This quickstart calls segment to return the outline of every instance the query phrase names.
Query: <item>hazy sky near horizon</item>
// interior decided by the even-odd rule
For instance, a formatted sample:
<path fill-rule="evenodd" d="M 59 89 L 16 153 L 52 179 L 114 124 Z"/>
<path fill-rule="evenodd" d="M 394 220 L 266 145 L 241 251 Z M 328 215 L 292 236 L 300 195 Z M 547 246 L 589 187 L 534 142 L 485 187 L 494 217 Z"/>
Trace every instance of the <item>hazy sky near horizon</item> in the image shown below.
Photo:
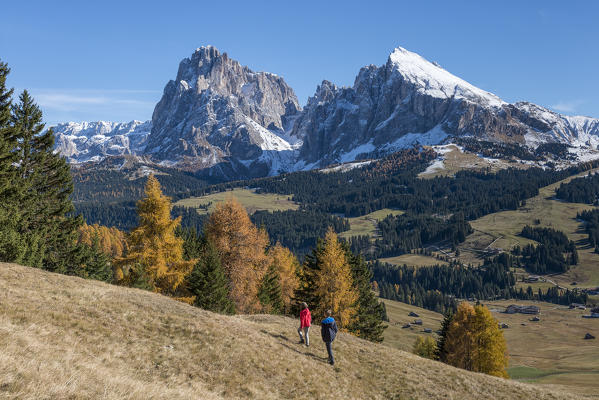
<path fill-rule="evenodd" d="M 18 90 L 29 89 L 43 109 L 46 122 L 51 124 L 68 121 L 124 121 L 149 119 L 166 83 L 175 78 L 179 62 L 200 46 L 211 44 L 253 70 L 272 72 L 282 76 L 295 91 L 302 106 L 324 78 L 342 86 L 351 86 L 360 68 L 369 64 L 382 65 L 395 47 L 401 46 L 439 64 L 455 75 L 510 102 L 526 100 L 566 113 L 599 117 L 599 2 L 578 0 L 562 1 L 350 1 L 176 1 L 30 1 L 3 3 L 0 30 L 0 60 L 7 62 L 12 69 L 8 84 Z"/>

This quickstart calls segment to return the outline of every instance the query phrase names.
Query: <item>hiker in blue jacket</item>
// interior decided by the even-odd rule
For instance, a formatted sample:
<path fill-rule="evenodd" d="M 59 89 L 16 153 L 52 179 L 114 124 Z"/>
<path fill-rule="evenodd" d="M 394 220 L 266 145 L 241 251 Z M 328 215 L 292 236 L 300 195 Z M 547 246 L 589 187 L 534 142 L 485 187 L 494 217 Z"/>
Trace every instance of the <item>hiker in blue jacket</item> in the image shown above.
<path fill-rule="evenodd" d="M 326 318 L 321 322 L 321 332 L 322 340 L 325 342 L 328 354 L 330 364 L 334 366 L 334 358 L 332 350 L 332 343 L 336 336 L 338 329 L 335 321 L 332 317 L 332 311 L 328 309 L 325 313 Z"/>

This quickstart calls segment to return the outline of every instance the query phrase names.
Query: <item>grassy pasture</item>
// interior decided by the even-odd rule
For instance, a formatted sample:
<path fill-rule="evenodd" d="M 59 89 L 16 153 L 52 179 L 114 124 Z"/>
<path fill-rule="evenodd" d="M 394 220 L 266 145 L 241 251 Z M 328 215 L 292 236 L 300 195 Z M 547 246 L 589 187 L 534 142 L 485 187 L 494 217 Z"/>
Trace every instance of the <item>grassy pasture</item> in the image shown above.
<path fill-rule="evenodd" d="M 298 209 L 299 205 L 290 200 L 290 196 L 284 195 L 266 193 L 264 194 L 257 194 L 254 190 L 237 188 L 232 190 L 223 192 L 215 193 L 199 197 L 193 197 L 177 201 L 174 205 L 195 208 L 199 214 L 208 214 L 214 209 L 215 205 L 234 197 L 245 207 L 250 215 L 259 210 L 275 211 L 294 210 Z"/>
<path fill-rule="evenodd" d="M 464 371 L 380 344 L 374 344 L 341 332 L 333 345 L 337 361 L 334 368 L 327 363 L 325 347 L 318 337 L 318 326 L 314 325 L 311 346 L 307 348 L 297 343 L 297 319 L 270 315 L 226 316 L 207 312 L 154 293 L 45 272 L 38 269 L 0 263 L 0 397 L 26 399 L 233 399 L 429 399 L 575 399 L 580 397 L 562 390 L 517 382 Z"/>
<path fill-rule="evenodd" d="M 373 238 L 378 237 L 377 226 L 378 222 L 382 220 L 391 214 L 395 216 L 403 214 L 403 211 L 385 208 L 363 216 L 352 218 L 347 218 L 350 224 L 350 230 L 347 231 L 340 234 L 341 237 L 346 238 L 353 236 L 367 235 Z"/>
<path fill-rule="evenodd" d="M 550 385 L 564 385 L 567 391 L 581 395 L 592 395 L 599 392 L 599 347 L 595 340 L 583 340 L 584 336 L 588 331 L 599 338 L 599 319 L 583 319 L 582 314 L 588 314 L 588 310 L 571 310 L 564 306 L 541 302 L 510 300 L 488 302 L 483 301 L 499 322 L 508 324 L 509 328 L 503 330 L 506 339 L 510 361 L 508 372 L 512 379 Z M 385 340 L 384 344 L 410 352 L 418 335 L 431 335 L 436 338 L 434 331 L 439 329 L 443 318 L 441 314 L 402 303 L 388 300 L 384 300 L 390 321 L 389 326 L 385 332 Z M 516 314 L 506 314 L 502 313 L 509 304 L 536 305 L 541 308 L 540 321 L 536 322 L 530 321 L 532 315 Z M 412 322 L 415 318 L 407 316 L 410 311 L 416 312 L 424 322 L 422 327 L 401 328 L 405 323 Z M 422 333 L 423 327 L 432 328 L 433 334 Z"/>
<path fill-rule="evenodd" d="M 586 243 L 586 235 L 583 230 L 581 222 L 576 220 L 577 213 L 583 210 L 594 209 L 592 205 L 569 203 L 554 199 L 555 190 L 561 183 L 574 179 L 571 177 L 564 180 L 540 189 L 539 195 L 527 200 L 525 206 L 517 210 L 504 211 L 488 215 L 470 222 L 475 232 L 467 237 L 466 241 L 460 245 L 460 259 L 464 262 L 481 263 L 480 252 L 488 247 L 497 248 L 508 250 L 517 245 L 522 246 L 533 242 L 518 235 L 525 225 L 544 227 L 549 227 L 563 231 L 568 237 L 576 243 L 580 259 L 579 265 L 573 267 L 567 273 L 550 278 L 562 286 L 571 287 L 571 282 L 577 282 L 579 286 L 599 286 L 599 256 Z"/>

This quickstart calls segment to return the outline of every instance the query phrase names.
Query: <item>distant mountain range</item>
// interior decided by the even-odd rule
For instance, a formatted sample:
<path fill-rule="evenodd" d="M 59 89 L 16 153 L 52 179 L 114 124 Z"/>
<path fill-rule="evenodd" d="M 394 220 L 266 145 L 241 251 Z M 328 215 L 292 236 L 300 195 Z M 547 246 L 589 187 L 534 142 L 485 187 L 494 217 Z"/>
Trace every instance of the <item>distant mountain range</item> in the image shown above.
<path fill-rule="evenodd" d="M 143 156 L 144 162 L 179 168 L 225 179 L 236 179 L 318 168 L 333 164 L 378 157 L 417 145 L 432 145 L 451 142 L 453 138 L 468 137 L 491 142 L 517 144 L 533 149 L 544 143 L 560 143 L 569 146 L 576 155 L 597 149 L 599 142 L 599 119 L 562 115 L 528 102 L 507 103 L 495 95 L 474 86 L 414 53 L 402 48 L 395 49 L 383 66 L 366 66 L 359 71 L 353 86 L 340 88 L 324 80 L 302 110 L 293 91 L 281 77 L 267 72 L 254 72 L 211 46 L 197 48 L 192 56 L 181 61 L 176 79 L 168 82 L 150 121 L 125 123 L 101 122 L 66 123 L 55 126 L 57 149 L 73 163 L 99 162 L 107 157 L 126 155 Z"/>

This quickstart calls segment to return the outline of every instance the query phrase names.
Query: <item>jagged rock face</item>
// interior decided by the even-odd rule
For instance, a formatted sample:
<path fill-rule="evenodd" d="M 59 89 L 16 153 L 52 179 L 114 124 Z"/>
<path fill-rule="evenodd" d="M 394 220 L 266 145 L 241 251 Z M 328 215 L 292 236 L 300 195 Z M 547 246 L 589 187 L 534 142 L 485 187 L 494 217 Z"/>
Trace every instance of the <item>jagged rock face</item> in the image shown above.
<path fill-rule="evenodd" d="M 293 134 L 305 138 L 299 155 L 306 165 L 324 165 L 336 162 L 351 161 L 357 158 L 383 154 L 417 144 L 438 144 L 448 136 L 468 135 L 487 140 L 534 145 L 546 141 L 567 143 L 576 145 L 584 143 L 597 145 L 598 120 L 582 117 L 566 117 L 530 103 L 509 104 L 492 94 L 475 87 L 414 53 L 398 47 L 390 56 L 386 64 L 380 67 L 372 66 L 362 67 L 352 88 L 339 88 L 325 80 L 317 89 L 315 96 L 311 98 L 294 126 Z"/>
<path fill-rule="evenodd" d="M 195 170 L 207 168 L 221 164 L 217 169 L 224 167 L 224 163 L 229 163 L 225 168 L 235 170 L 248 168 L 250 174 L 255 167 L 263 175 L 263 169 L 255 164 L 268 164 L 267 169 L 276 166 L 269 153 L 293 153 L 295 141 L 285 137 L 285 130 L 301 110 L 293 90 L 280 77 L 269 73 L 252 71 L 213 47 L 209 46 L 197 49 L 193 55 L 180 63 L 177 78 L 166 85 L 163 96 L 154 111 L 152 119 L 152 131 L 149 137 L 145 152 L 156 160 L 177 162 Z"/>
<path fill-rule="evenodd" d="M 133 155 L 141 154 L 145 148 L 146 141 L 151 129 L 150 121 L 143 122 L 139 121 L 133 121 L 126 123 L 119 123 L 99 121 L 100 122 L 86 122 L 78 123 L 72 122 L 59 124 L 53 128 L 56 138 L 54 147 L 72 163 L 79 163 L 91 161 L 99 161 L 108 156 Z"/>
<path fill-rule="evenodd" d="M 162 98 L 155 108 L 151 122 L 62 124 L 56 127 L 58 150 L 72 162 L 98 161 L 107 156 L 128 155 L 144 156 L 149 162 L 191 170 L 226 179 L 239 179 L 319 167 L 369 157 L 375 158 L 418 144 L 438 144 L 452 136 L 468 136 L 491 141 L 517 143 L 533 147 L 550 142 L 564 143 L 574 147 L 596 149 L 599 144 L 599 119 L 565 116 L 527 102 L 511 104 L 449 73 L 438 65 L 402 48 L 395 49 L 383 66 L 366 66 L 360 70 L 352 88 L 340 88 L 328 81 L 323 81 L 302 111 L 292 90 L 279 76 L 264 72 L 253 72 L 209 45 L 198 50 L 180 63 L 177 78 L 166 85 Z"/>
<path fill-rule="evenodd" d="M 359 156 L 358 151 L 363 150 L 363 154 L 374 152 L 388 152 L 418 143 L 427 144 L 436 144 L 448 135 L 471 134 L 487 138 L 492 135 L 521 136 L 525 133 L 504 116 L 504 102 L 496 96 L 479 89 L 452 75 L 435 64 L 431 63 L 414 53 L 398 48 L 390 56 L 386 64 L 380 67 L 368 66 L 361 69 L 352 88 L 338 88 L 327 81 L 317 88 L 316 96 L 310 98 L 292 133 L 304 137 L 304 145 L 301 150 L 301 156 L 307 163 L 349 161 Z"/>

